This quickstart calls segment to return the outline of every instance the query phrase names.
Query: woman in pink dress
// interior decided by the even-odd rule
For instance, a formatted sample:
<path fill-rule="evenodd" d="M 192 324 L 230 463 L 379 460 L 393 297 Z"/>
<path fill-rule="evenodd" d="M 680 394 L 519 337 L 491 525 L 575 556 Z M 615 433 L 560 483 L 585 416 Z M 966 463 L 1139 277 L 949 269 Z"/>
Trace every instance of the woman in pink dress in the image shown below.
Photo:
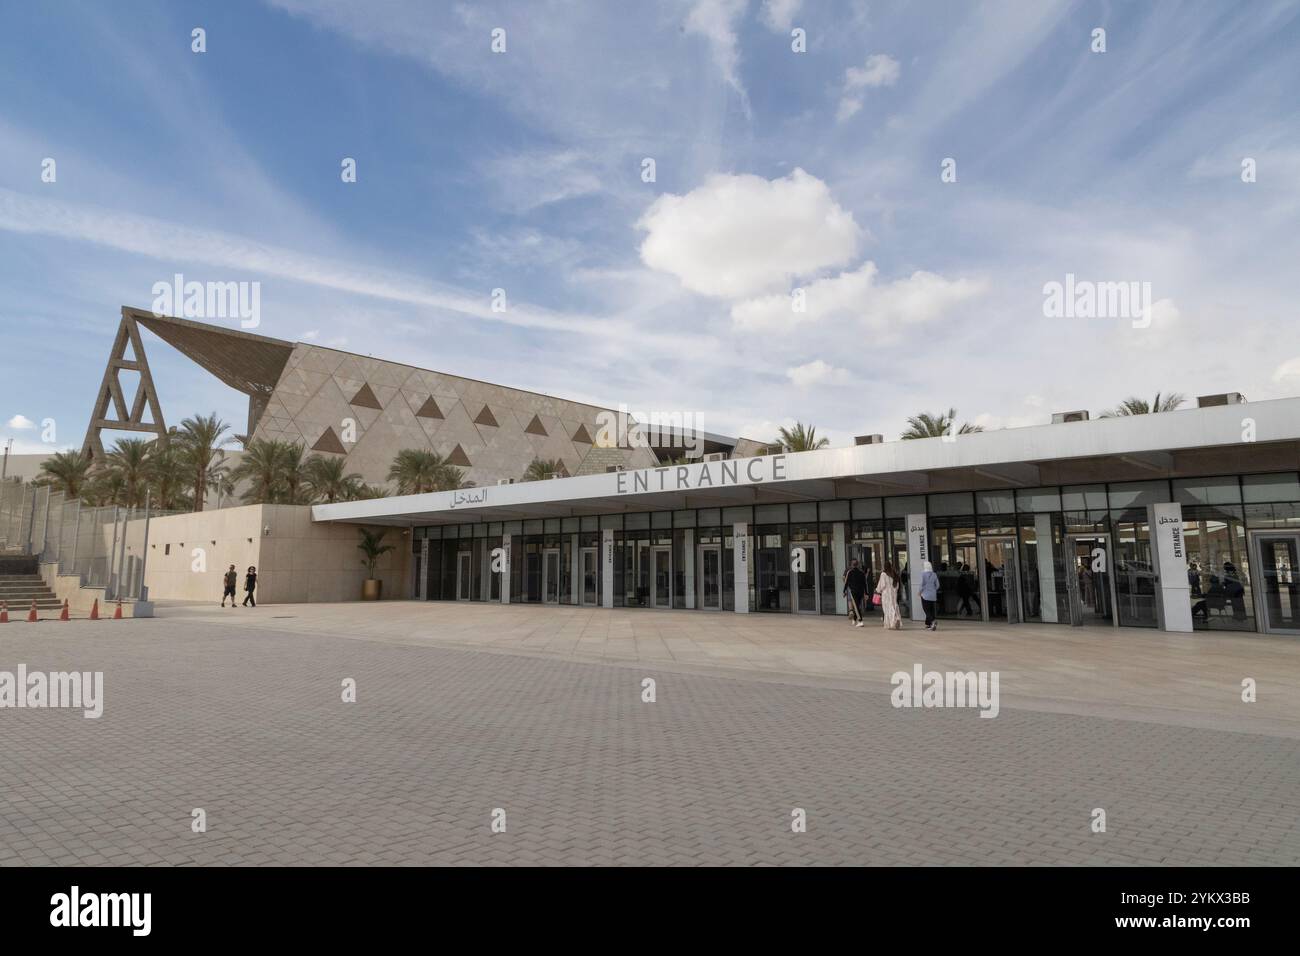
<path fill-rule="evenodd" d="M 880 604 L 883 620 L 883 626 L 887 629 L 901 630 L 901 616 L 899 610 L 897 593 L 898 583 L 898 573 L 891 562 L 886 561 L 874 592 L 881 597 Z"/>

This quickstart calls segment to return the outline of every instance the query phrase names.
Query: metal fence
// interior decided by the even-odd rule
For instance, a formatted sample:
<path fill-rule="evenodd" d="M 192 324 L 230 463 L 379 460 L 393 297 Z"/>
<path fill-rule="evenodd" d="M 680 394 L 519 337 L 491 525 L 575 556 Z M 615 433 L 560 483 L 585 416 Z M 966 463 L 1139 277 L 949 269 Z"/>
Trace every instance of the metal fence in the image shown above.
<path fill-rule="evenodd" d="M 106 587 L 106 598 L 142 598 L 150 519 L 171 512 L 151 511 L 149 507 L 130 509 L 118 506 L 88 507 L 47 486 L 35 486 L 25 482 L 7 481 L 0 483 L 0 554 L 27 554 L 37 556 L 41 563 L 57 563 L 60 574 L 80 574 L 82 586 Z"/>

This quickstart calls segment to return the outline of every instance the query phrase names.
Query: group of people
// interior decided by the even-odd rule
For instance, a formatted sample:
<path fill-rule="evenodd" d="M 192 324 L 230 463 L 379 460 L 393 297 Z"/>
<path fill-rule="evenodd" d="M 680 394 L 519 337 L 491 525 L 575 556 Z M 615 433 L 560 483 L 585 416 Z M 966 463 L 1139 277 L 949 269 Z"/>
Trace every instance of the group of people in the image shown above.
<path fill-rule="evenodd" d="M 899 601 L 900 574 L 891 562 L 886 560 L 871 597 L 871 604 L 880 608 L 883 628 L 893 630 L 901 630 L 902 620 Z M 849 619 L 852 626 L 865 627 L 864 618 L 869 580 L 857 559 L 853 559 L 844 576 L 843 586 L 849 609 Z M 927 560 L 920 581 L 920 596 L 925 612 L 925 626 L 930 630 L 937 630 L 936 604 L 940 580 Z"/>
<path fill-rule="evenodd" d="M 1206 590 L 1202 583 L 1202 571 L 1195 562 L 1189 565 L 1188 578 L 1193 603 L 1192 612 L 1193 619 L 1199 615 L 1208 624 L 1211 609 L 1222 610 L 1230 604 L 1234 620 L 1243 622 L 1247 617 L 1245 602 L 1245 588 L 1239 571 L 1231 561 L 1223 561 L 1222 575 L 1214 573 L 1212 566 L 1208 570 L 1209 586 Z"/>
<path fill-rule="evenodd" d="M 223 577 L 223 591 L 221 606 L 225 607 L 225 600 L 229 596 L 232 608 L 236 606 L 237 594 L 238 574 L 233 563 Z M 255 592 L 257 584 L 257 571 L 255 566 L 249 566 L 245 575 L 244 589 L 246 594 L 242 605 L 256 607 Z"/>

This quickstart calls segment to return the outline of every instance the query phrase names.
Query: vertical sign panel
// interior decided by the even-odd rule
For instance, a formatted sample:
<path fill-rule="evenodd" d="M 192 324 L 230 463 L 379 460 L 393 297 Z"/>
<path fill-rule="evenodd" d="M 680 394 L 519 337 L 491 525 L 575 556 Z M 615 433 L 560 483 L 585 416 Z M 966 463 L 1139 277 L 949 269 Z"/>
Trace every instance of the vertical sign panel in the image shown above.
<path fill-rule="evenodd" d="M 920 581 L 925 561 L 929 560 L 927 519 L 925 514 L 913 514 L 907 516 L 908 538 L 907 536 L 909 585 L 911 618 L 923 622 L 925 615 L 920 596 Z"/>
<path fill-rule="evenodd" d="M 613 608 L 614 590 L 614 530 L 605 528 L 602 532 L 602 607 Z"/>
<path fill-rule="evenodd" d="M 746 522 L 733 523 L 733 543 L 734 605 L 736 613 L 749 613 L 749 591 L 748 587 L 750 554 Z"/>
<path fill-rule="evenodd" d="M 1159 503 L 1149 506 L 1149 519 L 1155 543 L 1156 572 L 1158 576 L 1158 591 L 1162 622 L 1166 631 L 1193 632 L 1187 556 L 1184 538 L 1181 505 L 1177 503 Z"/>

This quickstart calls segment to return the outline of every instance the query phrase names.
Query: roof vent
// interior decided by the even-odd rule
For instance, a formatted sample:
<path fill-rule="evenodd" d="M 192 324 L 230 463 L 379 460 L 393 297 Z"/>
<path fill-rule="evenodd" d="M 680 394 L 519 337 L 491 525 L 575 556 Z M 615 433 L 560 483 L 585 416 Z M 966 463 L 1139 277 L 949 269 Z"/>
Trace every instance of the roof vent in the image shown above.
<path fill-rule="evenodd" d="M 1233 392 L 1206 396 L 1201 396 L 1197 398 L 1197 406 L 1201 408 L 1242 404 L 1247 403 L 1245 398 L 1241 393 Z"/>
<path fill-rule="evenodd" d="M 1052 424 L 1088 421 L 1090 417 L 1088 410 L 1077 410 L 1068 412 L 1052 413 Z"/>
<path fill-rule="evenodd" d="M 884 440 L 882 434 L 870 434 L 866 435 L 855 436 L 855 445 L 860 445 L 881 444 Z"/>

